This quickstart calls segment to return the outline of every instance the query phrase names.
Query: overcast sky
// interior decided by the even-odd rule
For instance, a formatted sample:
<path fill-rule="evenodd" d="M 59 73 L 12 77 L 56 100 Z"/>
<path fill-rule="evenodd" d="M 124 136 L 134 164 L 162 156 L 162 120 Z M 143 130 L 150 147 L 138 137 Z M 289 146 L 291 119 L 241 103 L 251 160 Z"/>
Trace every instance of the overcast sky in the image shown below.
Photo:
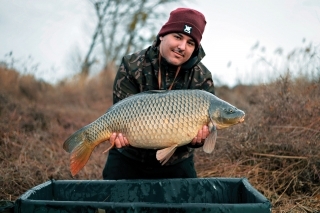
<path fill-rule="evenodd" d="M 259 40 L 259 49 L 265 49 L 264 55 L 272 56 L 277 48 L 282 47 L 285 54 L 297 47 L 312 43 L 316 46 L 320 46 L 320 0 L 258 0 L 199 0 L 194 3 L 189 3 L 185 6 L 192 7 L 202 12 L 208 20 L 202 43 L 207 56 L 202 60 L 212 73 L 214 78 L 233 87 L 239 80 L 246 78 L 255 71 L 251 70 L 252 57 L 247 57 L 252 53 L 251 49 Z M 90 16 L 89 7 L 89 1 L 85 0 L 0 0 L 0 60 L 8 59 L 5 55 L 12 51 L 14 58 L 33 64 L 40 63 L 37 73 L 38 77 L 48 81 L 54 82 L 66 76 L 70 75 L 71 71 L 68 62 L 72 53 L 78 50 L 86 53 L 90 41 L 94 25 L 91 23 L 94 19 Z M 175 8 L 168 9 L 168 17 L 170 11 Z M 28 59 L 29 55 L 33 59 Z M 303 38 L 306 42 L 302 43 Z"/>

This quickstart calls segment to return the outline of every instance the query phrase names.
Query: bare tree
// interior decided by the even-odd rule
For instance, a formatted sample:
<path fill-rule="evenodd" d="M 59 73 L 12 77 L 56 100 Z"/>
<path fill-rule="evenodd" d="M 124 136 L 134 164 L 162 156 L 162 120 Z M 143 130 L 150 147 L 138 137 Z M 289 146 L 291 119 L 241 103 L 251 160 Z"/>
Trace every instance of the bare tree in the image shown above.
<path fill-rule="evenodd" d="M 97 17 L 97 22 L 88 51 L 83 61 L 82 66 L 81 74 L 88 76 L 91 67 L 99 57 L 103 67 L 107 67 L 111 64 L 117 64 L 121 56 L 142 48 L 146 45 L 151 43 L 155 36 L 156 32 L 163 23 L 159 22 L 164 16 L 166 14 L 162 8 L 170 3 L 176 3 L 180 0 L 103 0 L 105 1 L 90 0 L 94 7 Z"/>
<path fill-rule="evenodd" d="M 97 39 L 102 30 L 103 26 L 103 21 L 104 15 L 109 6 L 111 0 L 107 0 L 104 5 L 100 2 L 93 2 L 94 7 L 95 5 L 95 10 L 98 18 L 98 22 L 92 38 L 92 41 L 88 51 L 86 55 L 82 66 L 82 70 L 81 73 L 86 76 L 89 74 L 89 70 L 92 64 L 94 63 L 95 59 L 91 59 L 90 61 L 90 57 L 93 51 L 97 41 Z M 101 9 L 102 7 L 102 11 Z"/>

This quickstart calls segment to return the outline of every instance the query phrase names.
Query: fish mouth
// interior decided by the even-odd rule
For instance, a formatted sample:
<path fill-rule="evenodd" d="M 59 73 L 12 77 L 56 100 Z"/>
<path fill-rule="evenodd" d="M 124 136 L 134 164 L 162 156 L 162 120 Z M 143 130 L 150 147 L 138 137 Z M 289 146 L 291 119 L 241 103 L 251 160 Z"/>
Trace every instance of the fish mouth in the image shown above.
<path fill-rule="evenodd" d="M 245 118 L 245 116 L 244 116 L 239 119 L 239 123 L 240 123 L 244 122 Z"/>
<path fill-rule="evenodd" d="M 223 129 L 237 124 L 242 123 L 245 121 L 245 116 L 243 116 L 237 119 L 233 119 L 233 121 L 227 123 L 221 122 L 215 122 L 215 125 L 217 129 Z"/>

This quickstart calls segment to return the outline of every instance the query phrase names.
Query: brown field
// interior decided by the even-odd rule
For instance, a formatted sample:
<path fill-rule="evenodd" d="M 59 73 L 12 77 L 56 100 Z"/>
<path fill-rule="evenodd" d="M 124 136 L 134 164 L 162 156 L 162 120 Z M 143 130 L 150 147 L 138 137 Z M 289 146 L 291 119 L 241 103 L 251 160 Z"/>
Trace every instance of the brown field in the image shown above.
<path fill-rule="evenodd" d="M 196 167 L 199 177 L 246 177 L 252 185 L 268 198 L 272 203 L 274 212 L 319 212 L 320 204 L 320 79 L 308 80 L 304 78 L 292 79 L 288 74 L 267 85 L 251 86 L 238 85 L 234 88 L 222 87 L 216 88 L 217 96 L 244 110 L 247 114 L 245 123 L 223 130 L 218 131 L 217 145 L 213 154 L 205 154 L 200 148 L 196 152 Z M 76 130 L 93 121 L 105 112 L 112 104 L 111 90 L 113 77 L 106 72 L 90 79 L 76 78 L 54 86 L 35 80 L 33 76 L 20 76 L 16 71 L 0 68 L 0 200 L 14 200 L 27 190 L 50 179 L 102 179 L 102 171 L 107 155 L 101 153 L 107 144 L 102 144 L 96 148 L 87 165 L 73 178 L 69 171 L 69 154 L 62 149 L 62 145 L 65 139 Z"/>

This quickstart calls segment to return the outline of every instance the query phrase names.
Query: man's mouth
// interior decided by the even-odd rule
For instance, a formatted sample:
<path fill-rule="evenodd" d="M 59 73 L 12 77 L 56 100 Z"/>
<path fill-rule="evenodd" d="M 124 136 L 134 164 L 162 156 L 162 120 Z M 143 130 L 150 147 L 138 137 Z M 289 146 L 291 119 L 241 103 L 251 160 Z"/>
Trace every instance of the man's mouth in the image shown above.
<path fill-rule="evenodd" d="M 181 57 L 184 57 L 184 54 L 180 52 L 173 50 L 173 52 Z"/>

